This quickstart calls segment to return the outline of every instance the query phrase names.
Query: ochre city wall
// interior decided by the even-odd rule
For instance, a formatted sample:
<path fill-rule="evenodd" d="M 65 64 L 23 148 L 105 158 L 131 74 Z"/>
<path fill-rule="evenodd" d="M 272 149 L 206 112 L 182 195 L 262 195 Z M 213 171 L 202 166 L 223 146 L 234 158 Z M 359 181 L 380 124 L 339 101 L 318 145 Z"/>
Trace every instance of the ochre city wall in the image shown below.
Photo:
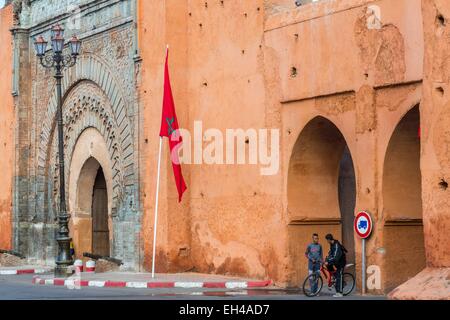
<path fill-rule="evenodd" d="M 367 246 L 368 263 L 380 267 L 382 278 L 381 291 L 387 291 L 421 271 L 424 266 L 424 254 L 421 201 L 414 201 L 408 205 L 384 203 L 383 192 L 388 200 L 396 197 L 388 191 L 396 186 L 383 181 L 384 169 L 397 155 L 385 156 L 396 128 L 407 113 L 420 103 L 422 98 L 423 36 L 420 0 L 384 1 L 369 2 L 380 7 L 382 24 L 375 28 L 367 27 L 367 1 L 346 0 L 311 4 L 302 8 L 294 8 L 290 2 L 276 1 L 237 2 L 173 1 L 158 4 L 139 1 L 139 41 L 142 60 L 139 91 L 143 110 L 143 129 L 141 163 L 144 222 L 143 230 L 145 266 L 150 268 L 153 231 L 154 194 L 165 45 L 170 44 L 170 64 L 173 88 L 181 127 L 192 130 L 194 121 L 202 120 L 203 129 L 266 128 L 281 128 L 281 167 L 277 176 L 261 177 L 258 166 L 184 165 L 189 189 L 181 206 L 177 202 L 165 143 L 161 192 L 157 266 L 160 270 L 213 272 L 273 279 L 279 284 L 297 286 L 307 273 L 303 251 L 313 232 L 326 233 L 331 232 L 341 239 L 343 219 L 337 194 L 339 159 L 347 145 L 354 165 L 356 183 L 355 210 L 368 210 L 374 215 L 375 231 Z M 408 172 L 416 170 L 411 190 L 402 194 L 416 200 L 421 188 L 417 160 Z M 420 157 L 419 136 L 409 132 L 410 146 L 405 152 Z M 361 248 L 359 239 L 354 238 L 356 263 L 360 266 Z M 319 164 L 308 173 L 302 173 L 302 166 L 312 162 Z M 321 129 L 324 125 L 332 128 L 327 141 Z M 404 269 L 395 267 L 405 261 L 417 261 Z M 315 129 L 306 133 L 308 123 Z M 399 233 L 402 241 L 395 241 Z"/>
<path fill-rule="evenodd" d="M 382 286 L 370 292 L 388 292 L 426 267 L 450 267 L 450 257 L 446 231 L 449 227 L 447 190 L 450 177 L 446 145 L 448 141 L 447 90 L 448 74 L 446 57 L 450 10 L 446 1 L 430 0 L 348 0 L 319 2 L 297 8 L 288 0 L 229 1 L 179 0 L 154 1 L 138 0 L 138 48 L 135 73 L 139 96 L 139 139 L 139 179 L 142 219 L 141 237 L 136 247 L 141 250 L 137 264 L 151 270 L 156 174 L 166 45 L 170 45 L 170 68 L 173 91 L 180 125 L 194 133 L 194 121 L 202 121 L 203 131 L 214 127 L 224 133 L 226 129 L 279 129 L 281 138 L 280 171 L 272 176 L 262 176 L 258 165 L 182 165 L 188 188 L 182 203 L 178 203 L 166 140 L 163 149 L 156 266 L 158 272 L 176 272 L 191 271 L 273 279 L 277 285 L 298 286 L 307 274 L 304 250 L 314 232 L 319 232 L 325 251 L 324 234 L 329 233 L 352 243 L 358 281 L 361 277 L 361 240 L 347 235 L 355 210 L 369 210 L 374 217 L 374 232 L 366 245 L 368 264 L 380 268 Z M 11 246 L 11 200 L 12 196 L 14 111 L 11 94 L 12 88 L 11 5 L 0 11 L 0 43 L 5 44 L 0 53 L 4 68 L 0 68 L 0 121 L 3 173 L 0 183 L 0 248 Z M 354 190 L 345 190 L 351 201 L 343 204 L 339 192 L 342 155 L 348 153 L 354 168 L 345 170 L 354 180 Z M 89 250 L 90 245 L 79 236 L 90 222 L 82 220 L 86 227 L 74 228 L 73 235 L 82 250 Z M 380 9 L 381 17 L 370 24 L 369 5 Z M 422 9 L 425 19 L 425 67 Z M 78 211 L 77 203 L 69 196 L 69 204 Z M 44 81 L 36 86 L 38 91 L 48 84 Z M 87 41 L 88 48 L 97 44 Z M 29 133 L 23 129 L 20 138 Z"/>
<path fill-rule="evenodd" d="M 377 6 L 381 13 L 381 23 L 372 27 L 368 25 L 368 1 L 342 1 L 320 2 L 295 10 L 280 10 L 266 19 L 265 28 L 267 82 L 278 89 L 270 92 L 278 103 L 271 106 L 281 113 L 283 134 L 282 153 L 286 196 L 284 206 L 290 229 L 289 235 L 290 259 L 288 267 L 291 272 L 290 283 L 295 286 L 304 278 L 307 272 L 302 249 L 314 232 L 319 232 L 322 238 L 329 231 L 342 239 L 341 230 L 344 222 L 337 192 L 339 160 L 343 147 L 347 144 L 355 167 L 356 189 L 355 211 L 367 210 L 373 214 L 375 229 L 367 244 L 368 265 L 378 266 L 381 271 L 381 291 L 387 292 L 422 270 L 425 264 L 422 224 L 420 196 L 420 168 L 417 163 L 403 174 L 402 179 L 414 172 L 416 179 L 412 185 L 414 205 L 398 206 L 390 212 L 383 199 L 384 183 L 383 179 L 384 165 L 392 161 L 384 159 L 395 129 L 407 112 L 420 103 L 423 59 L 423 34 L 421 20 L 421 1 L 373 1 L 369 4 Z M 419 123 L 417 121 L 414 133 L 408 135 L 415 144 L 405 150 L 420 159 L 420 144 L 418 136 Z M 361 279 L 361 240 L 354 236 L 356 272 Z M 416 261 L 406 267 L 395 267 L 407 261 Z M 336 130 L 329 131 L 329 121 L 336 126 Z M 403 157 L 402 163 L 407 166 L 411 160 Z M 311 125 L 316 125 L 316 132 L 308 131 Z M 386 197 L 396 197 L 387 190 Z M 401 203 L 409 203 L 409 198 Z M 322 119 L 316 124 L 319 115 Z"/>
<path fill-rule="evenodd" d="M 421 106 L 422 124 L 422 157 L 421 161 L 422 175 L 422 193 L 424 228 L 426 255 L 426 269 L 418 275 L 401 286 L 391 293 L 390 297 L 394 299 L 449 299 L 448 281 L 450 277 L 450 213 L 450 207 L 448 183 L 450 179 L 450 133 L 449 129 L 450 121 L 450 98 L 449 94 L 450 60 L 447 53 L 450 49 L 448 39 L 450 35 L 450 2 L 443 0 L 422 0 L 422 7 L 424 26 L 425 60 L 424 69 L 423 97 Z"/>
<path fill-rule="evenodd" d="M 287 225 L 282 213 L 282 181 L 281 170 L 275 176 L 261 176 L 259 165 L 195 165 L 190 167 L 191 173 L 190 204 L 193 260 L 198 271 L 242 275 L 261 278 L 269 278 L 284 282 L 287 278 L 285 267 L 287 262 Z M 193 121 L 202 120 L 204 130 L 215 127 L 225 134 L 226 129 L 246 129 L 279 128 L 279 115 L 272 114 L 267 99 L 268 88 L 265 77 L 264 12 L 264 1 L 208 1 L 207 8 L 204 1 L 189 1 L 188 27 L 189 51 L 189 129 L 193 130 Z"/>
<path fill-rule="evenodd" d="M 178 204 L 166 140 L 163 150 L 156 267 L 158 272 L 196 271 L 272 279 L 277 285 L 298 286 L 307 274 L 304 250 L 314 232 L 319 233 L 325 248 L 324 235 L 330 233 L 343 240 L 356 264 L 356 274 L 361 284 L 361 240 L 351 234 L 351 222 L 356 210 L 369 210 L 374 217 L 374 232 L 367 244 L 367 264 L 381 270 L 381 285 L 370 292 L 387 292 L 429 266 L 416 280 L 449 267 L 450 259 L 447 231 L 449 227 L 448 208 L 449 155 L 447 151 L 448 137 L 448 64 L 447 60 L 450 7 L 445 0 L 357 0 L 321 1 L 296 8 L 292 0 L 225 1 L 183 0 L 150 1 L 138 0 L 138 48 L 134 69 L 139 93 L 136 130 L 139 147 L 139 179 L 127 181 L 131 185 L 139 186 L 142 217 L 141 238 L 121 241 L 121 253 L 128 254 L 130 243 L 140 251 L 127 258 L 135 264 L 151 270 L 157 158 L 163 85 L 163 67 L 166 45 L 170 45 L 170 69 L 179 122 L 193 133 L 195 120 L 202 121 L 203 132 L 208 129 L 279 129 L 281 137 L 280 171 L 272 176 L 262 176 L 258 165 L 184 165 L 183 170 L 189 190 Z M 2 10 L 0 24 L 1 62 L 5 67 L 0 69 L 2 167 L 4 173 L 0 182 L 0 247 L 11 247 L 11 201 L 12 195 L 14 110 L 12 104 L 12 50 L 9 31 L 13 12 L 10 5 Z M 16 107 L 24 121 L 18 121 L 17 142 L 23 152 L 30 144 L 29 114 L 24 111 L 30 103 L 28 73 L 39 74 L 41 69 L 27 67 L 26 56 L 20 57 L 22 68 L 18 86 L 23 89 Z M 73 227 L 72 234 L 80 252 L 93 246 L 82 233 L 89 230 L 90 221 L 74 198 L 76 186 L 69 183 L 69 204 L 81 222 Z M 25 53 L 29 42 L 28 34 L 16 31 L 17 43 Z M 22 158 L 16 171 L 26 179 L 28 159 Z M 127 60 L 125 64 L 113 62 L 132 84 Z M 421 283 L 413 279 L 409 296 L 397 291 L 399 297 L 412 297 Z M 92 39 L 84 42 L 83 50 L 98 50 L 98 43 Z M 132 48 L 128 29 L 120 33 L 127 45 L 116 49 Z M 48 81 L 36 82 L 35 92 L 46 92 Z M 37 100 L 37 111 L 47 110 L 47 101 Z M 28 205 L 28 196 L 19 197 L 19 210 Z M 133 228 L 137 220 L 127 220 L 121 228 Z M 351 183 L 342 191 L 342 176 Z M 77 176 L 81 167 L 70 166 Z M 374 19 L 370 10 L 380 11 Z M 36 208 L 46 208 L 42 202 Z"/>
<path fill-rule="evenodd" d="M 14 114 L 15 114 L 12 95 L 12 70 L 13 66 L 12 61 L 12 39 L 10 31 L 12 24 L 12 4 L 0 10 L 0 44 L 1 42 L 0 57 L 1 64 L 0 71 L 0 143 L 1 165 L 2 173 L 0 177 L 0 249 L 10 249 L 12 245 L 12 194 L 14 147 Z"/>
<path fill-rule="evenodd" d="M 426 55 L 425 66 L 423 116 L 424 125 L 423 134 L 424 144 L 422 148 L 423 157 L 422 163 L 424 191 L 423 195 L 425 218 L 425 228 L 427 252 L 427 263 L 429 267 L 450 267 L 450 235 L 448 231 L 450 227 L 450 201 L 448 185 L 450 178 L 450 125 L 450 98 L 449 94 L 450 64 L 450 59 L 446 53 L 450 48 L 448 40 L 450 33 L 450 4 L 446 1 L 439 1 L 423 0 L 423 12 L 426 26 L 425 33 L 425 49 Z"/>
<path fill-rule="evenodd" d="M 138 2 L 139 38 L 139 52 L 142 59 L 141 70 L 139 77 L 139 96 L 142 114 L 141 121 L 142 134 L 139 142 L 141 150 L 140 157 L 141 188 L 141 198 L 143 214 L 142 227 L 142 233 L 143 264 L 147 270 L 151 270 L 152 256 L 153 234 L 156 176 L 162 101 L 164 72 L 164 62 L 166 50 L 166 45 L 170 45 L 170 57 L 171 79 L 174 97 L 176 101 L 178 120 L 184 126 L 188 121 L 187 80 L 187 68 L 186 59 L 188 50 L 185 27 L 187 16 L 187 4 L 183 1 L 172 0 L 166 1 L 146 1 L 142 0 Z M 189 193 L 185 194 L 182 204 L 178 204 L 176 190 L 168 156 L 167 141 L 164 140 L 159 209 L 158 238 L 156 266 L 158 272 L 173 271 L 185 271 L 193 268 L 190 252 Z M 183 174 L 189 186 L 189 168 L 184 167 Z"/>
<path fill-rule="evenodd" d="M 166 1 L 164 5 L 140 1 L 140 52 L 143 59 L 140 91 L 144 117 L 143 161 L 141 165 L 143 176 L 144 226 L 143 231 L 145 260 L 148 268 L 151 258 L 155 177 L 162 95 L 163 65 L 166 42 L 170 46 L 170 58 L 171 78 L 180 124 L 185 128 L 192 130 L 195 119 L 203 121 L 203 129 L 216 128 L 225 132 L 226 128 L 265 128 L 265 112 L 255 112 L 255 108 L 264 108 L 263 30 L 264 8 L 262 2 L 210 2 L 206 8 L 204 1 Z M 261 277 L 281 278 L 284 273 L 278 262 L 284 259 L 284 235 L 279 213 L 281 209 L 280 176 L 264 178 L 259 175 L 259 166 L 216 166 L 201 165 L 183 166 L 189 188 L 181 205 L 176 204 L 176 195 L 171 169 L 167 170 L 167 149 L 165 144 L 160 209 L 160 216 L 157 266 L 171 270 L 195 270 L 201 272 L 212 272 Z"/>

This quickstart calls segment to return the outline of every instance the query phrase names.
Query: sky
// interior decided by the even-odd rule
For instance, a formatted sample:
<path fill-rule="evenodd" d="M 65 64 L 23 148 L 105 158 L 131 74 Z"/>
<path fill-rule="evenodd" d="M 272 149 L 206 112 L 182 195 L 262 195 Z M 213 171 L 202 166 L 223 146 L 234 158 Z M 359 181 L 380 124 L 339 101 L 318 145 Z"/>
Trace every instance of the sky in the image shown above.
<path fill-rule="evenodd" d="M 4 6 L 5 2 L 5 0 L 0 0 L 0 8 L 2 8 Z"/>

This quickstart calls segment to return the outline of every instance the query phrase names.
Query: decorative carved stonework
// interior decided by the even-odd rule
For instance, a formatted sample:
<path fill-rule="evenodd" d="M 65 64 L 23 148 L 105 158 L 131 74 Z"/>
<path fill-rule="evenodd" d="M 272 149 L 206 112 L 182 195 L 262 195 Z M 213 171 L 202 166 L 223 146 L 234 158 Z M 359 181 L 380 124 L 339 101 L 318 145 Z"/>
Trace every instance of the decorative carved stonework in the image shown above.
<path fill-rule="evenodd" d="M 13 22 L 14 26 L 20 26 L 21 24 L 20 17 L 24 6 L 30 7 L 30 0 L 14 0 L 12 1 L 13 7 Z"/>
<path fill-rule="evenodd" d="M 123 150 L 120 142 L 124 138 L 120 133 L 119 125 L 114 116 L 110 101 L 103 91 L 94 83 L 90 81 L 82 81 L 71 89 L 65 100 L 63 107 L 63 116 L 65 127 L 64 145 L 65 149 L 66 161 L 70 166 L 71 157 L 78 138 L 82 132 L 88 128 L 95 128 L 101 133 L 109 149 L 109 157 L 111 161 L 114 178 L 113 179 L 113 212 L 120 206 L 123 200 L 124 193 L 123 189 L 124 181 L 123 175 L 124 171 Z M 52 144 L 52 152 L 50 168 L 57 168 L 58 160 L 57 137 L 54 133 Z M 59 171 L 55 170 L 49 174 L 53 177 L 53 197 L 57 198 L 59 189 L 58 178 Z M 67 183 L 69 173 L 67 169 L 65 173 Z M 124 130 L 123 133 L 127 134 L 128 130 Z"/>
<path fill-rule="evenodd" d="M 16 75 L 26 73 L 30 77 L 22 77 L 18 85 L 19 98 L 23 100 L 21 114 L 29 114 L 28 118 L 20 118 L 17 124 L 23 143 L 21 174 L 24 178 L 15 182 L 15 198 L 21 200 L 14 204 L 17 224 L 26 223 L 15 232 L 16 243 L 31 256 L 44 260 L 52 260 L 55 252 L 55 224 L 59 194 L 59 168 L 57 158 L 56 105 L 56 91 L 53 71 L 41 68 L 36 57 L 33 53 L 32 38 L 42 34 L 48 41 L 51 26 L 58 23 L 65 27 L 67 40 L 75 33 L 82 41 L 82 51 L 76 66 L 65 70 L 62 86 L 63 96 L 64 140 L 66 168 L 70 168 L 74 150 L 80 136 L 88 128 L 95 128 L 103 138 L 106 146 L 104 157 L 111 163 L 109 183 L 111 187 L 112 243 L 112 254 L 122 259 L 128 265 L 134 267 L 139 255 L 139 241 L 134 230 L 140 223 L 139 193 L 137 161 L 139 157 L 135 126 L 138 114 L 137 95 L 133 60 L 135 37 L 134 11 L 133 0 L 109 0 L 105 1 L 85 0 L 13 0 L 14 24 L 17 30 L 16 37 L 21 39 L 20 43 L 16 41 L 18 62 Z M 44 224 L 45 232 L 35 231 L 39 236 L 39 245 L 30 245 L 36 241 L 29 236 L 35 222 Z M 79 13 L 79 27 L 75 28 L 69 20 Z M 66 169 L 66 182 L 69 174 Z"/>
<path fill-rule="evenodd" d="M 23 0 L 13 0 L 12 5 L 13 3 L 13 23 L 15 26 L 19 26 L 20 24 L 20 14 L 22 10 L 22 4 Z"/>

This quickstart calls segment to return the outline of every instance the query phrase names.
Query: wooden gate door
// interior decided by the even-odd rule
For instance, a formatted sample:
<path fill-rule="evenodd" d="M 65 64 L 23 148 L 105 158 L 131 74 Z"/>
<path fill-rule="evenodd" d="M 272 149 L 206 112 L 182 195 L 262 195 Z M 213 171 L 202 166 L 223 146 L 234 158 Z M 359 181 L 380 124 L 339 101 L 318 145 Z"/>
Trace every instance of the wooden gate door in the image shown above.
<path fill-rule="evenodd" d="M 106 183 L 102 168 L 100 167 L 98 171 L 93 190 L 92 213 L 92 238 L 93 253 L 102 256 L 110 256 L 109 232 L 108 223 L 108 199 Z"/>

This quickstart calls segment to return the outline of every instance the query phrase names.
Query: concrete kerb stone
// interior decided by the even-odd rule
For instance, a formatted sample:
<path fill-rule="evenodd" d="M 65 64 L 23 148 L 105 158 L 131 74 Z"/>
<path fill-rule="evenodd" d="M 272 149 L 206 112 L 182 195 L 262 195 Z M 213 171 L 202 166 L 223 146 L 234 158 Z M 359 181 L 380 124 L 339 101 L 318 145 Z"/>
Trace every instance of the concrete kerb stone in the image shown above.
<path fill-rule="evenodd" d="M 34 274 L 42 274 L 47 273 L 52 271 L 52 269 L 46 268 L 28 268 L 24 269 L 10 268 L 3 268 L 5 269 L 0 269 L 0 275 L 6 276 L 11 275 L 15 275 Z"/>
<path fill-rule="evenodd" d="M 33 284 L 42 285 L 65 286 L 69 288 L 78 287 L 114 288 L 152 289 L 165 288 L 181 288 L 185 289 L 218 288 L 237 289 L 260 288 L 264 288 L 269 286 L 272 284 L 272 280 L 260 281 L 184 281 L 113 281 L 109 280 L 101 281 L 97 280 L 63 279 L 45 279 L 36 275 L 33 279 Z"/>

